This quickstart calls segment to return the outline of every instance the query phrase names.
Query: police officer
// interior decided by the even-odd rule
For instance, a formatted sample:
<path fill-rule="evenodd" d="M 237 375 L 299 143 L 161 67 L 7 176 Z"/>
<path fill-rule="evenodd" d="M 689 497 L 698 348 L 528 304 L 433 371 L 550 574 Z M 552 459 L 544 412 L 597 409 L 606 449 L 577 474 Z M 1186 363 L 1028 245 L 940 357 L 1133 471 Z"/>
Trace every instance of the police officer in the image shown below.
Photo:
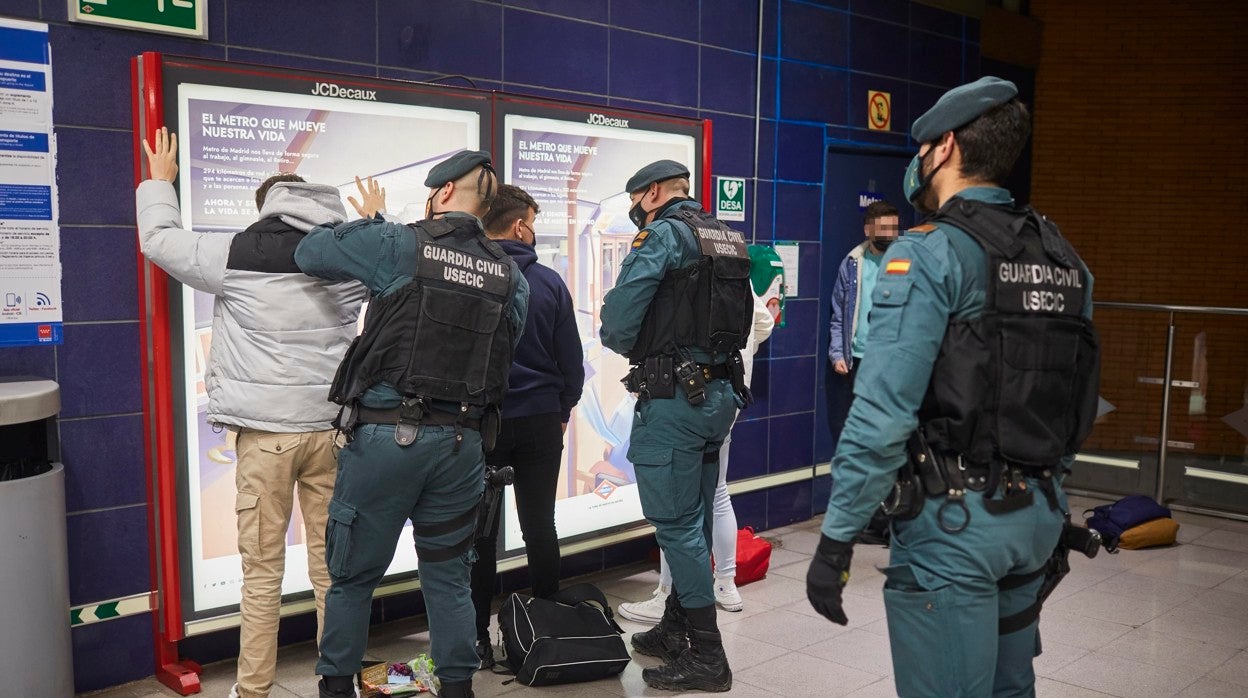
<path fill-rule="evenodd" d="M 406 226 L 376 217 L 313 230 L 298 246 L 295 260 L 304 272 L 321 278 L 361 281 L 373 294 L 363 331 L 346 355 L 331 388 L 331 399 L 344 406 L 337 424 L 351 440 L 340 452 L 336 489 L 328 510 L 327 553 L 332 584 L 328 593 L 318 666 L 321 698 L 353 697 L 352 676 L 359 671 L 366 644 L 373 591 L 390 563 L 406 520 L 411 519 L 430 629 L 432 655 L 443 696 L 471 696 L 471 678 L 478 665 L 469 578 L 475 525 L 484 481 L 483 445 L 505 390 L 515 342 L 521 336 L 527 310 L 528 286 L 515 263 L 484 235 L 479 218 L 487 210 L 497 183 L 487 152 L 464 151 L 433 167 L 424 184 L 430 188 L 425 220 Z M 384 192 L 370 185 L 361 210 L 368 214 L 384 209 Z"/>
<path fill-rule="evenodd" d="M 632 644 L 640 653 L 665 659 L 664 665 L 643 670 L 643 680 L 651 687 L 669 690 L 730 691 L 732 678 L 717 626 L 710 557 L 713 499 L 718 473 L 718 449 L 731 428 L 735 412 L 747 397 L 739 350 L 744 347 L 751 325 L 753 298 L 749 286 L 749 260 L 744 237 L 705 213 L 690 196 L 689 170 L 675 161 L 662 160 L 641 168 L 625 185 L 631 201 L 630 219 L 640 230 L 602 307 L 600 337 L 605 346 L 627 357 L 634 366 L 624 382 L 638 397 L 627 456 L 635 470 L 644 515 L 653 526 L 672 571 L 673 585 L 661 622 L 653 629 L 632 636 Z"/>
<path fill-rule="evenodd" d="M 1012 82 L 987 77 L 951 90 L 913 124 L 911 135 L 921 145 L 904 178 L 905 196 L 930 220 L 908 232 L 888 249 L 874 293 L 868 346 L 854 400 L 833 464 L 833 487 L 818 548 L 807 575 L 808 596 L 815 609 L 835 623 L 847 624 L 840 595 L 848 578 L 853 539 L 883 500 L 894 513 L 893 542 L 884 591 L 897 692 L 902 696 L 1034 695 L 1033 657 L 1039 652 L 1038 617 L 1043 588 L 1051 591 L 1050 560 L 1065 559 L 1058 545 L 1068 507 L 1060 482 L 1094 419 L 1100 354 L 1090 319 L 1092 278 L 1083 262 L 1053 224 L 1028 207 L 1017 207 L 1003 183 L 1030 135 L 1029 115 Z"/>

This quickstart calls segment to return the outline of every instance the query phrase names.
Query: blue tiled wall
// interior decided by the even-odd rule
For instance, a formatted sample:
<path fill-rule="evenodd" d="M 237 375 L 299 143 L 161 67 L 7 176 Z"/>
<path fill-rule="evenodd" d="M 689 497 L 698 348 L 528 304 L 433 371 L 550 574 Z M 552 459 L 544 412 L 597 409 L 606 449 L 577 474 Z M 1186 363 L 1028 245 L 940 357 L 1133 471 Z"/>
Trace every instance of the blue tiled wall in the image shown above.
<path fill-rule="evenodd" d="M 197 41 L 67 23 L 64 1 L 0 0 L 0 15 L 42 20 L 52 25 L 66 315 L 65 344 L 58 348 L 0 349 L 0 373 L 41 375 L 61 381 L 64 400 L 61 434 L 67 478 L 73 604 L 88 603 L 150 590 L 140 402 L 128 59 L 143 50 L 405 79 L 461 73 L 483 87 L 713 119 L 715 174 L 752 177 L 746 205 L 759 211 L 743 227 L 759 241 L 800 240 L 801 285 L 789 306 L 789 322 L 756 356 L 755 385 L 759 398 L 734 429 L 733 474 L 743 477 L 807 466 L 830 455 L 815 413 L 819 288 L 822 243 L 821 192 L 825 139 L 905 147 L 905 126 L 951 85 L 979 75 L 978 22 L 905 0 L 764 0 L 760 157 L 756 167 L 753 150 L 758 3 L 754 0 L 304 0 L 296 9 L 275 3 L 209 1 L 209 41 Z M 78 688 L 87 690 L 151 674 L 151 619 L 139 616 L 74 629 Z M 741 523 L 763 529 L 810 517 L 827 502 L 827 477 L 734 498 Z M 868 132 L 864 114 L 866 89 L 887 89 L 893 96 L 894 132 Z M 582 572 L 637 558 L 640 546 L 576 557 L 573 567 Z M 417 601 L 379 600 L 379 618 L 420 610 Z"/>

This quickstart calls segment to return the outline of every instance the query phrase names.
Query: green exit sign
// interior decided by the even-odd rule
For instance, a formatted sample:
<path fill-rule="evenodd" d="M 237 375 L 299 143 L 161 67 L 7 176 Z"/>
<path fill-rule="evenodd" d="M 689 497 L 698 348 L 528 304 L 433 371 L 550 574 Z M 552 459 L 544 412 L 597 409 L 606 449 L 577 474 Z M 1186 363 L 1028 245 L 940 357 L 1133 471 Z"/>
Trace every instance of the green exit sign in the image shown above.
<path fill-rule="evenodd" d="M 68 0 L 68 12 L 70 21 L 98 24 L 136 30 L 179 35 L 207 39 L 206 5 L 208 0 Z"/>

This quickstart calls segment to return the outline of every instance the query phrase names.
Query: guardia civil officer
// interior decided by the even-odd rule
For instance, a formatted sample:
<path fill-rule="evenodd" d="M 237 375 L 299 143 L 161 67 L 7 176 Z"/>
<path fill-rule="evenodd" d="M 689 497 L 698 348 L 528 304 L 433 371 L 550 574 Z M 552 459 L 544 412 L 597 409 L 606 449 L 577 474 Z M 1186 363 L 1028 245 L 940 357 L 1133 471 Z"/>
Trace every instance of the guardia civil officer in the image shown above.
<path fill-rule="evenodd" d="M 902 696 L 1034 696 L 1033 656 L 1039 652 L 1038 617 L 1042 584 L 1048 591 L 1057 576 L 1045 573 L 1062 533 L 1067 504 L 1060 482 L 1094 419 L 1099 375 L 1099 349 L 1090 320 L 1092 275 L 1053 223 L 1027 207 L 1018 207 L 1003 183 L 1030 135 L 1029 116 L 1012 82 L 987 77 L 951 90 L 913 124 L 911 135 L 921 145 L 904 178 L 905 195 L 930 221 L 906 232 L 886 253 L 874 293 L 870 329 L 854 401 L 833 462 L 833 487 L 817 551 L 807 575 L 808 597 L 816 610 L 837 624 L 847 623 L 840 596 L 848 578 L 853 538 L 884 499 L 895 512 L 891 553 L 884 592 L 897 692 Z"/>
<path fill-rule="evenodd" d="M 753 298 L 749 285 L 749 260 L 744 237 L 705 213 L 690 195 L 689 171 L 682 164 L 663 159 L 642 168 L 625 184 L 632 204 L 629 217 L 640 230 L 601 311 L 600 337 L 605 346 L 627 357 L 633 366 L 625 383 L 638 397 L 627 458 L 634 464 L 642 508 L 672 569 L 673 585 L 661 622 L 654 628 L 631 637 L 637 651 L 666 660 L 664 665 L 643 670 L 643 680 L 651 687 L 670 690 L 728 691 L 733 681 L 717 626 L 710 557 L 713 499 L 718 475 L 718 450 L 731 427 L 735 412 L 747 398 L 739 350 L 744 347 L 751 327 Z"/>
<path fill-rule="evenodd" d="M 360 670 L 366 644 L 373 591 L 390 563 L 406 519 L 411 519 L 430 629 L 431 651 L 443 696 L 471 696 L 471 678 L 478 665 L 469 578 L 475 525 L 484 481 L 483 443 L 504 393 L 515 343 L 522 333 L 527 310 L 528 286 L 515 263 L 484 235 L 479 218 L 488 208 L 497 182 L 487 153 L 463 151 L 434 167 L 424 183 L 430 188 L 425 220 L 406 226 L 376 217 L 313 230 L 298 246 L 295 259 L 304 273 L 329 279 L 356 279 L 373 294 L 363 330 L 345 357 L 329 393 L 332 400 L 344 406 L 337 423 L 352 440 L 340 452 L 336 488 L 328 509 L 327 554 L 331 578 L 318 666 L 321 698 L 353 697 L 352 677 Z M 367 214 L 384 209 L 379 187 L 368 187 L 362 209 Z"/>

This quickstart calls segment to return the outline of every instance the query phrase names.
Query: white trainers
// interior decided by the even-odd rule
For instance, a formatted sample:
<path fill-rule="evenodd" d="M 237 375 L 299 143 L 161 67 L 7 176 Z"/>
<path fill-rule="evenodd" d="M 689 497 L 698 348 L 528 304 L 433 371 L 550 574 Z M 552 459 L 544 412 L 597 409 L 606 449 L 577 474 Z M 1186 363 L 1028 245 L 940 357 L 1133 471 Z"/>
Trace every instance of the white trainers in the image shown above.
<path fill-rule="evenodd" d="M 716 602 L 720 607 L 729 612 L 739 612 L 743 610 L 743 601 L 733 578 L 720 578 L 716 577 L 714 581 L 714 591 Z"/>
<path fill-rule="evenodd" d="M 620 615 L 629 620 L 641 623 L 656 624 L 661 620 L 665 609 L 667 599 L 671 588 L 660 585 L 653 593 L 652 597 L 646 601 L 620 604 L 618 610 Z"/>
<path fill-rule="evenodd" d="M 239 698 L 238 689 L 238 685 L 236 682 L 231 688 L 227 698 Z"/>

